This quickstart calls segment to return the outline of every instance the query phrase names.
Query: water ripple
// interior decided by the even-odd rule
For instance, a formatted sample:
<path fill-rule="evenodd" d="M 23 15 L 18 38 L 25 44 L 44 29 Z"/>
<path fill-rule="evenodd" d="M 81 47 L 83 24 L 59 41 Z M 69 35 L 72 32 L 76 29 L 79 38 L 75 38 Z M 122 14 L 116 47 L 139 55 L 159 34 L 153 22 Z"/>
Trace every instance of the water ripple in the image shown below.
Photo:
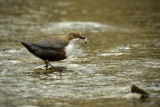
<path fill-rule="evenodd" d="M 70 22 L 59 22 L 51 23 L 47 25 L 43 26 L 45 27 L 41 29 L 41 31 L 47 33 L 45 32 L 50 33 L 57 32 L 57 34 L 60 30 L 62 32 L 70 30 L 86 31 L 90 30 L 88 31 L 95 32 L 104 31 L 108 28 L 110 27 L 108 26 L 100 23 L 94 22 L 84 22 L 78 21 L 72 22 L 72 21 Z"/>

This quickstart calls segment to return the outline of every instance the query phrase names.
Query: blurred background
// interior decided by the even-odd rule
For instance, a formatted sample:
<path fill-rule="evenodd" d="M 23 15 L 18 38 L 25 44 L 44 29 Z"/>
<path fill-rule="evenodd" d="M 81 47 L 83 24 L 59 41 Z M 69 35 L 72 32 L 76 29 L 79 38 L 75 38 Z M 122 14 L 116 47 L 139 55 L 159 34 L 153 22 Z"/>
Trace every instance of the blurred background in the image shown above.
<path fill-rule="evenodd" d="M 0 106 L 4 107 L 9 106 L 54 106 L 58 107 L 65 106 L 75 106 L 79 107 L 83 105 L 85 107 L 91 106 L 94 107 L 100 106 L 117 107 L 117 106 L 128 107 L 142 106 L 147 107 L 159 107 L 160 93 L 160 13 L 160 0 L 91 0 L 0 0 L 0 80 Z M 87 45 L 82 42 L 79 43 L 78 47 L 73 56 L 65 60 L 57 62 L 53 62 L 53 65 L 58 66 L 63 66 L 67 67 L 67 70 L 63 72 L 61 77 L 57 72 L 46 74 L 39 74 L 35 73 L 39 68 L 43 68 L 43 62 L 29 53 L 23 46 L 15 41 L 16 40 L 35 41 L 42 38 L 50 37 L 71 32 L 72 31 L 80 31 L 85 36 L 87 36 L 89 41 Z M 144 102 L 133 99 L 127 94 L 130 93 L 130 87 L 133 83 L 147 90 L 151 95 L 150 99 Z"/>

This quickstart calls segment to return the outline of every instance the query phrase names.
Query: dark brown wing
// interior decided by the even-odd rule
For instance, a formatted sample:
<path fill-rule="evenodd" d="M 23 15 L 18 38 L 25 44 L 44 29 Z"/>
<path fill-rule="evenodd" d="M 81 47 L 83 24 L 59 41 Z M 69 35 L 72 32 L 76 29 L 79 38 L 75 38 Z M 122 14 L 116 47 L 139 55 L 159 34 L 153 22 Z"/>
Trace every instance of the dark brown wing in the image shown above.
<path fill-rule="evenodd" d="M 50 49 L 57 50 L 57 51 L 62 49 L 69 44 L 69 42 L 62 40 L 53 40 L 47 39 L 45 40 L 40 41 L 37 43 L 32 43 L 32 45 L 34 45 L 44 49 Z"/>

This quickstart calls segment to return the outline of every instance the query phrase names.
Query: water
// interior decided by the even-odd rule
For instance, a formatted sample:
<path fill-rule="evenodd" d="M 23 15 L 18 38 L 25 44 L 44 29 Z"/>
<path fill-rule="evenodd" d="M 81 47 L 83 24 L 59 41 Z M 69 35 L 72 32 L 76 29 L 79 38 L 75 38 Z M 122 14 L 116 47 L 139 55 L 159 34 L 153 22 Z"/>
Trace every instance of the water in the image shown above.
<path fill-rule="evenodd" d="M 118 107 L 116 106 L 129 107 L 159 107 L 160 93 L 160 30 L 160 13 L 159 0 L 133 0 L 135 1 L 124 0 L 118 1 L 109 0 L 93 1 L 94 0 L 77 1 L 71 0 L 67 1 L 61 0 L 49 1 L 51 0 L 40 1 L 26 0 L 28 1 L 18 0 L 0 0 L 0 57 L 0 106 L 4 107 L 9 106 L 53 106 L 60 107 L 64 106 L 68 107 L 73 106 L 81 107 L 82 106 L 86 107 L 90 106 L 94 107 L 101 106 Z M 86 45 L 82 40 L 72 56 L 62 61 L 51 63 L 55 66 L 61 66 L 68 68 L 62 72 L 54 72 L 51 70 L 48 71 L 44 70 L 44 62 L 29 53 L 22 45 L 14 40 L 18 40 L 35 41 L 35 40 L 61 34 L 65 34 L 78 29 L 83 35 L 88 37 L 88 42 Z M 145 101 L 139 100 L 139 95 L 130 93 L 130 88 L 132 84 L 137 85 L 150 93 L 150 98 Z"/>

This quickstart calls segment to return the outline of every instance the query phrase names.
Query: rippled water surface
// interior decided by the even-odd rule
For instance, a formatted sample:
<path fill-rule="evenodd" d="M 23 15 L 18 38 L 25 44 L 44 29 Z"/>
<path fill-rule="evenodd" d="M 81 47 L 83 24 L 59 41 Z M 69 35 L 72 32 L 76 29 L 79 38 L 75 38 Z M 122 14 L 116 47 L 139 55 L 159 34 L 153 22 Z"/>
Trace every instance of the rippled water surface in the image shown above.
<path fill-rule="evenodd" d="M 39 0 L 0 0 L 0 107 L 9 107 L 16 106 L 20 107 L 25 106 L 33 106 L 37 107 L 41 106 L 70 107 L 98 107 L 96 106 L 109 107 L 159 107 L 160 103 L 160 33 L 160 0 L 136 0 L 132 1 L 128 0 L 77 0 Z M 88 43 L 86 44 L 82 41 L 80 41 L 73 55 L 66 60 L 51 63 L 55 66 L 67 67 L 67 69 L 60 72 L 55 72 L 52 70 L 45 70 L 43 61 L 30 54 L 22 45 L 15 41 L 16 40 L 35 41 L 39 39 L 68 33 L 75 30 L 80 31 L 83 35 L 88 37 Z M 129 91 L 132 84 L 134 84 L 149 92 L 150 96 L 146 101 L 141 101 L 138 94 L 134 94 Z"/>

